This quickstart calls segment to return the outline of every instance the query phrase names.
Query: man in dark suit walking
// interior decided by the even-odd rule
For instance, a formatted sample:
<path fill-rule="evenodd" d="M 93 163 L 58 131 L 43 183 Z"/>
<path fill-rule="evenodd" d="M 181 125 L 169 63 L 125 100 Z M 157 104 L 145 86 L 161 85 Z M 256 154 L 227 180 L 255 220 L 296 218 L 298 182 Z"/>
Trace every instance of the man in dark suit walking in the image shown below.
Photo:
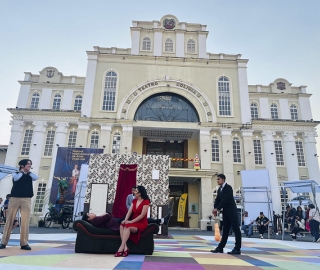
<path fill-rule="evenodd" d="M 214 203 L 214 208 L 212 212 L 215 217 L 218 211 L 223 210 L 223 228 L 222 239 L 218 246 L 215 250 L 211 250 L 212 253 L 223 253 L 223 249 L 227 242 L 229 233 L 231 226 L 235 234 L 235 248 L 227 254 L 241 254 L 241 233 L 239 225 L 238 214 L 237 208 L 234 200 L 232 187 L 225 182 L 226 178 L 224 174 L 219 174 L 217 177 L 217 182 L 220 187 L 218 190 L 218 194 Z"/>

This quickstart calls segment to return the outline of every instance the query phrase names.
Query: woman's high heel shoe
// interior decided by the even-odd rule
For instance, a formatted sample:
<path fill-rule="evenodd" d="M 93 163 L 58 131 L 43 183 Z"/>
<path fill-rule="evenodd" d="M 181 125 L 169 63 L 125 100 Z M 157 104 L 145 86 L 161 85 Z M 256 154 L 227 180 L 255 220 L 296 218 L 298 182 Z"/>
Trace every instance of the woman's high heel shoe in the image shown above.
<path fill-rule="evenodd" d="M 113 256 L 115 257 L 119 257 L 123 256 L 124 251 L 120 251 L 116 252 L 117 253 Z"/>
<path fill-rule="evenodd" d="M 125 250 L 127 251 L 123 251 L 122 256 L 123 257 L 127 257 L 129 254 L 129 249 Z"/>

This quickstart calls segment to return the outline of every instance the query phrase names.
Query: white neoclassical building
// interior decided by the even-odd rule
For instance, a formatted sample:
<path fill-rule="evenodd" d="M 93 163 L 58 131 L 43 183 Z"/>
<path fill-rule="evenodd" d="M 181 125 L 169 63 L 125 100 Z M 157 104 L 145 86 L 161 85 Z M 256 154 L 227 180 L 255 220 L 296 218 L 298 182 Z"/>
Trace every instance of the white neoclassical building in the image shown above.
<path fill-rule="evenodd" d="M 104 149 L 104 153 L 115 154 L 135 153 L 150 155 L 168 155 L 172 158 L 169 173 L 170 195 L 176 202 L 182 193 L 188 193 L 188 203 L 198 205 L 198 214 L 190 214 L 182 226 L 205 228 L 212 209 L 213 193 L 216 189 L 216 173 L 224 173 L 235 191 L 241 186 L 240 170 L 251 170 L 268 169 L 272 186 L 277 186 L 280 181 L 306 179 L 320 180 L 319 167 L 316 150 L 315 129 L 318 124 L 313 118 L 306 86 L 293 86 L 284 78 L 270 79 L 270 85 L 248 85 L 247 74 L 247 59 L 242 59 L 240 54 L 211 53 L 207 51 L 206 41 L 208 33 L 206 25 L 182 22 L 172 15 L 166 15 L 159 20 L 149 21 L 133 21 L 131 29 L 131 48 L 95 47 L 87 53 L 88 60 L 86 77 L 65 76 L 56 67 L 45 67 L 39 74 L 25 73 L 16 107 L 8 109 L 12 115 L 11 136 L 5 163 L 15 167 L 19 159 L 30 158 L 33 162 L 33 171 L 41 176 L 34 188 L 40 192 L 51 187 L 57 147 L 83 147 Z M 276 212 L 280 211 L 281 199 L 278 189 L 272 189 L 273 201 Z M 201 161 L 201 170 L 194 170 L 192 161 L 197 153 Z M 1 182 L 1 191 L 10 188 Z M 173 218 L 171 225 L 177 225 Z"/>

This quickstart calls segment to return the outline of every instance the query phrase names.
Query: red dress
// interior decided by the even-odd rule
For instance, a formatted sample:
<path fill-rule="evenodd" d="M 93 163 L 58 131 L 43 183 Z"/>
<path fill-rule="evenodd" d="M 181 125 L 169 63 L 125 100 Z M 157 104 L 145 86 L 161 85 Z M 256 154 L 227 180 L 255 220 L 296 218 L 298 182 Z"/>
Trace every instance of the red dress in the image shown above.
<path fill-rule="evenodd" d="M 133 234 L 130 234 L 130 235 L 129 239 L 133 241 L 136 245 L 139 242 L 141 233 L 142 232 L 147 228 L 148 224 L 147 217 L 147 212 L 146 215 L 140 220 L 134 223 L 128 224 L 124 224 L 126 225 L 121 224 L 122 226 L 129 227 L 134 227 L 138 228 L 138 229 L 137 233 Z M 141 202 L 138 207 L 136 209 L 137 199 L 133 199 L 132 204 L 133 204 L 131 220 L 132 220 L 139 216 L 142 212 L 143 206 L 146 205 L 150 206 L 150 201 L 146 199 Z"/>

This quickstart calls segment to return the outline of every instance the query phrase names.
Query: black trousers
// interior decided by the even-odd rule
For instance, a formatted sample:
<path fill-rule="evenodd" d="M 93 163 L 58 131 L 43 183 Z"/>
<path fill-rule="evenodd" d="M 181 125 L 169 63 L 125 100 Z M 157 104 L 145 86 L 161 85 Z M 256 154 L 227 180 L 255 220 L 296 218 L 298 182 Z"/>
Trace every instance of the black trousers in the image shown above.
<path fill-rule="evenodd" d="M 260 225 L 258 228 L 259 232 L 259 234 L 263 234 L 262 235 L 266 232 L 267 228 L 267 226 Z"/>
<path fill-rule="evenodd" d="M 232 228 L 232 229 L 235 234 L 235 249 L 240 250 L 241 248 L 241 233 L 238 220 L 233 221 L 231 220 L 225 215 L 223 218 L 223 230 L 221 242 L 219 244 L 217 248 L 219 249 L 223 249 L 225 246 L 227 242 L 229 235 L 230 228 Z"/>

